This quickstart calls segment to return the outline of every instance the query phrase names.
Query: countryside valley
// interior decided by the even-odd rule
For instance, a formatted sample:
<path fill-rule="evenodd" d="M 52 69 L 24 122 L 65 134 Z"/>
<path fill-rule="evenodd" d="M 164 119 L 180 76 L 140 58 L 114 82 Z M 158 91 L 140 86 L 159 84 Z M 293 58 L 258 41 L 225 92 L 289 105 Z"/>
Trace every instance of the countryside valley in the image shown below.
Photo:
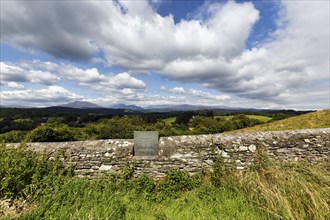
<path fill-rule="evenodd" d="M 214 110 L 199 110 L 180 112 L 137 112 L 130 110 L 121 110 L 120 115 L 87 113 L 85 108 L 81 114 L 79 109 L 66 109 L 59 111 L 52 111 L 44 109 L 11 109 L 1 108 L 2 143 L 0 150 L 1 201 L 0 211 L 1 219 L 207 219 L 327 219 L 330 214 L 329 200 L 330 196 L 330 172 L 329 159 L 315 164 L 304 161 L 284 163 L 269 157 L 265 149 L 259 148 L 253 165 L 243 171 L 238 171 L 233 167 L 225 166 L 224 159 L 220 156 L 215 159 L 211 171 L 207 170 L 191 175 L 187 171 L 175 168 L 169 170 L 164 178 L 155 180 L 147 175 L 133 175 L 136 168 L 129 163 L 117 174 L 100 175 L 91 179 L 77 177 L 73 171 L 74 167 L 66 166 L 61 162 L 61 154 L 51 160 L 43 153 L 37 153 L 26 148 L 25 142 L 49 142 L 118 138 L 132 138 L 133 130 L 158 130 L 161 136 L 231 132 L 260 131 L 315 128 L 330 128 L 330 110 L 312 112 L 280 111 L 260 111 L 254 112 Z M 22 142 L 19 148 L 14 148 L 4 142 Z M 130 113 L 124 116 L 125 111 Z"/>

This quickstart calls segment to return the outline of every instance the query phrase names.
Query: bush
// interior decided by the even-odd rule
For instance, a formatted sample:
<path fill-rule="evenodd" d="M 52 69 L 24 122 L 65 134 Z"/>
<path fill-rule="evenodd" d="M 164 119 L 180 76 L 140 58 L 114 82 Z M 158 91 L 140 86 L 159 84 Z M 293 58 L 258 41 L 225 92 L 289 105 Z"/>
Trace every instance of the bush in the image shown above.
<path fill-rule="evenodd" d="M 45 124 L 47 125 L 42 125 L 38 127 L 29 133 L 28 133 L 27 137 L 27 141 L 36 142 L 49 142 L 68 141 L 72 141 L 76 140 L 74 131 L 72 129 L 66 125 L 56 125 L 56 128 L 51 125 Z"/>
<path fill-rule="evenodd" d="M 0 134 L 0 142 L 11 143 L 18 143 L 22 142 L 25 138 L 25 136 L 27 133 L 26 131 L 14 130 L 3 134 Z"/>
<path fill-rule="evenodd" d="M 158 191 L 160 192 L 160 196 L 171 197 L 177 197 L 179 192 L 192 190 L 194 188 L 200 185 L 202 180 L 197 177 L 199 176 L 190 176 L 188 172 L 179 170 L 180 169 L 172 169 L 170 170 L 169 170 L 164 180 L 159 184 Z"/>
<path fill-rule="evenodd" d="M 155 184 L 153 180 L 148 176 L 144 174 L 143 174 L 135 179 L 134 178 L 133 186 L 136 191 L 140 193 L 143 192 L 148 192 L 148 193 L 152 192 L 155 188 Z"/>
<path fill-rule="evenodd" d="M 60 178 L 72 174 L 71 170 L 67 170 L 62 167 L 58 156 L 54 163 L 49 161 L 45 157 L 34 152 L 26 150 L 24 143 L 17 148 L 11 147 L 6 147 L 4 143 L 0 147 L 0 177 L 1 181 L 0 190 L 0 198 L 27 198 L 30 196 L 36 197 L 39 193 L 47 191 L 46 187 L 53 187 Z"/>

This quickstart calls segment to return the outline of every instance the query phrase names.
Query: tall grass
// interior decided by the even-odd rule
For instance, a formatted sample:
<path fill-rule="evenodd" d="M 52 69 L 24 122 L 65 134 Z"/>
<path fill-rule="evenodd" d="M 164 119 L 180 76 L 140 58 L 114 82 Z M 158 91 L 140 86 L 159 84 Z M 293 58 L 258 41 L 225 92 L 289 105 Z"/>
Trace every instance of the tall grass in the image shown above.
<path fill-rule="evenodd" d="M 220 187 L 216 187 L 207 182 L 203 182 L 202 176 L 196 177 L 191 177 L 185 172 L 177 170 L 171 170 L 164 180 L 156 183 L 145 176 L 123 180 L 127 177 L 125 170 L 120 177 L 108 177 L 91 180 L 78 178 L 73 178 L 52 193 L 42 198 L 37 208 L 20 216 L 20 219 L 133 219 L 197 219 L 265 219 L 260 211 L 240 193 Z"/>
<path fill-rule="evenodd" d="M 68 169 L 57 163 L 45 160 L 43 156 L 33 154 L 22 147 L 15 149 L 10 149 L 2 147 L 0 153 L 0 161 L 5 168 L 1 169 L 1 199 L 26 199 L 35 206 L 17 215 L 5 215 L 5 211 L 0 209 L 0 218 L 31 219 L 151 219 L 274 219 L 330 219 L 330 168 L 329 161 L 325 163 L 316 165 L 299 162 L 282 164 L 269 158 L 262 150 L 255 159 L 255 165 L 248 170 L 243 172 L 234 171 L 225 167 L 220 157 L 214 164 L 213 173 L 201 174 L 191 176 L 186 172 L 175 169 L 170 171 L 164 179 L 159 181 L 154 181 L 145 175 L 138 177 L 133 176 L 134 167 L 126 167 L 119 176 L 103 176 L 90 180 L 86 178 L 79 178 L 69 175 Z M 6 180 L 11 177 L 14 181 L 13 185 L 19 182 L 21 176 L 26 177 L 20 188 L 14 187 L 8 187 Z M 10 165 L 15 165 L 16 168 L 11 170 Z"/>
<path fill-rule="evenodd" d="M 255 126 L 232 131 L 229 133 L 246 132 L 271 131 L 284 130 L 302 129 L 319 128 L 330 128 L 330 109 L 325 109 L 327 110 L 323 110 L 306 114 L 285 119 Z"/>
<path fill-rule="evenodd" d="M 256 165 L 252 167 L 250 171 L 236 174 L 235 182 L 229 182 L 237 186 L 238 190 L 244 194 L 250 201 L 254 201 L 255 205 L 267 213 L 269 217 L 281 219 L 330 219 L 330 189 L 329 160 L 323 164 L 313 165 L 302 161 L 300 162 L 282 163 L 269 159 L 264 152 L 259 153 L 259 160 Z"/>

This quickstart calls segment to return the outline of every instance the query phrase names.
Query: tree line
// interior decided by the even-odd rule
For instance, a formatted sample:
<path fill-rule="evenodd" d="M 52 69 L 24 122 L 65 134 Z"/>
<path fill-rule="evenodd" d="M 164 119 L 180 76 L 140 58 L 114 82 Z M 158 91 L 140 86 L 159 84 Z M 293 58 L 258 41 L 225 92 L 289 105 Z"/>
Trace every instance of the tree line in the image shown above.
<path fill-rule="evenodd" d="M 180 112 L 159 112 L 122 115 L 86 113 L 73 113 L 54 111 L 35 109 L 1 109 L 0 114 L 0 141 L 9 142 L 20 142 L 24 141 L 31 142 L 47 142 L 88 140 L 97 139 L 128 139 L 133 138 L 133 131 L 139 130 L 143 131 L 154 130 L 159 131 L 160 136 L 187 135 L 208 134 L 224 132 L 252 126 L 263 123 L 259 120 L 247 117 L 246 114 L 253 114 L 250 112 L 234 112 L 229 113 L 224 111 L 216 110 L 204 110 Z M 270 116 L 275 120 L 286 118 L 295 115 L 280 112 L 274 113 L 266 113 L 262 115 Z M 163 119 L 175 117 L 175 121 L 171 123 L 166 123 Z M 229 116 L 233 116 L 229 118 L 219 118 L 214 116 Z M 301 113 L 297 111 L 296 115 Z M 261 113 L 252 113 L 261 115 Z"/>

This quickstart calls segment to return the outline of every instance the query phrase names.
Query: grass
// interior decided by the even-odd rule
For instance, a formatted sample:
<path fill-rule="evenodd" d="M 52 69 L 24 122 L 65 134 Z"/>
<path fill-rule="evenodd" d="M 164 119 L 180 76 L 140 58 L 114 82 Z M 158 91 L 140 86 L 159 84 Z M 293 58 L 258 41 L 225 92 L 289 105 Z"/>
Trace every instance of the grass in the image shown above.
<path fill-rule="evenodd" d="M 74 179 L 63 186 L 60 190 L 49 196 L 44 198 L 36 209 L 32 210 L 21 217 L 21 219 L 133 219 L 149 220 L 158 219 L 250 219 L 265 219 L 260 211 L 250 202 L 240 194 L 223 188 L 217 188 L 213 186 L 204 185 L 187 192 L 181 193 L 178 198 L 167 198 L 160 201 L 155 201 L 155 193 L 151 194 L 146 192 L 142 193 L 137 192 L 133 189 L 129 190 L 121 189 L 116 190 L 108 184 L 104 182 L 91 181 L 84 179 Z"/>
<path fill-rule="evenodd" d="M 256 119 L 263 122 L 267 122 L 273 119 L 271 118 L 266 116 L 252 115 L 246 115 L 247 117 L 252 119 Z M 221 118 L 227 120 L 229 120 L 235 116 L 214 116 L 214 118 Z"/>
<path fill-rule="evenodd" d="M 302 162 L 283 164 L 270 160 L 270 163 L 260 169 L 242 174 L 238 180 L 242 191 L 244 191 L 246 196 L 253 200 L 259 208 L 267 212 L 271 216 L 275 218 L 282 219 L 330 219 L 330 188 L 329 161 L 322 165 L 313 165 Z"/>
<path fill-rule="evenodd" d="M 161 121 L 164 121 L 166 125 L 167 125 L 171 126 L 174 121 L 175 123 L 176 117 L 171 117 L 169 118 L 164 119 Z"/>
<path fill-rule="evenodd" d="M 252 115 L 246 115 L 248 118 L 255 119 L 259 120 L 263 122 L 268 122 L 273 119 L 271 118 L 266 116 Z M 168 118 L 161 120 L 164 121 L 166 125 L 172 125 L 173 121 L 174 123 L 176 119 L 176 117 L 172 117 Z M 234 117 L 235 116 L 214 116 L 214 118 L 220 118 L 228 120 Z"/>
<path fill-rule="evenodd" d="M 263 122 L 268 122 L 273 119 L 270 117 L 265 116 L 253 115 L 248 115 L 246 116 L 252 119 L 256 119 L 259 120 Z"/>
<path fill-rule="evenodd" d="M 263 219 L 262 213 L 241 195 L 224 188 L 218 188 L 211 186 L 204 185 L 189 192 L 182 193 L 179 198 L 173 199 L 168 199 L 159 203 L 146 200 L 141 201 L 133 200 L 128 208 L 127 219 L 142 219 L 140 220 L 148 219 L 152 220 L 153 219 Z"/>
<path fill-rule="evenodd" d="M 323 110 L 306 114 L 285 119 L 255 126 L 238 130 L 232 131 L 229 133 L 244 132 L 251 132 L 268 131 L 291 130 L 300 129 L 323 128 L 329 128 L 330 126 L 330 109 L 325 109 L 327 110 Z"/>
<path fill-rule="evenodd" d="M 248 170 L 241 172 L 234 172 L 225 168 L 221 159 L 215 162 L 213 168 L 214 172 L 191 176 L 187 173 L 179 170 L 171 170 L 164 179 L 159 181 L 154 181 L 146 176 L 132 177 L 133 168 L 123 170 L 119 176 L 102 176 L 91 180 L 67 175 L 53 162 L 46 162 L 34 154 L 22 154 L 22 148 L 14 149 L 7 149 L 1 146 L 0 160 L 4 164 L 0 167 L 1 175 L 1 192 L 0 201 L 9 200 L 24 200 L 28 202 L 27 208 L 24 212 L 13 214 L 0 205 L 0 219 L 144 219 L 176 219 L 262 219 L 311 219 L 322 220 L 330 219 L 330 160 L 320 164 L 309 164 L 302 161 L 289 163 L 280 163 L 269 158 L 262 150 L 258 152 L 253 166 Z M 3 185 L 5 179 L 19 179 L 25 182 L 25 187 L 18 189 L 8 185 Z M 9 172 L 2 168 L 12 163 L 16 164 L 14 169 Z M 15 163 L 23 159 L 24 163 Z M 9 192 L 16 189 L 15 194 Z"/>

